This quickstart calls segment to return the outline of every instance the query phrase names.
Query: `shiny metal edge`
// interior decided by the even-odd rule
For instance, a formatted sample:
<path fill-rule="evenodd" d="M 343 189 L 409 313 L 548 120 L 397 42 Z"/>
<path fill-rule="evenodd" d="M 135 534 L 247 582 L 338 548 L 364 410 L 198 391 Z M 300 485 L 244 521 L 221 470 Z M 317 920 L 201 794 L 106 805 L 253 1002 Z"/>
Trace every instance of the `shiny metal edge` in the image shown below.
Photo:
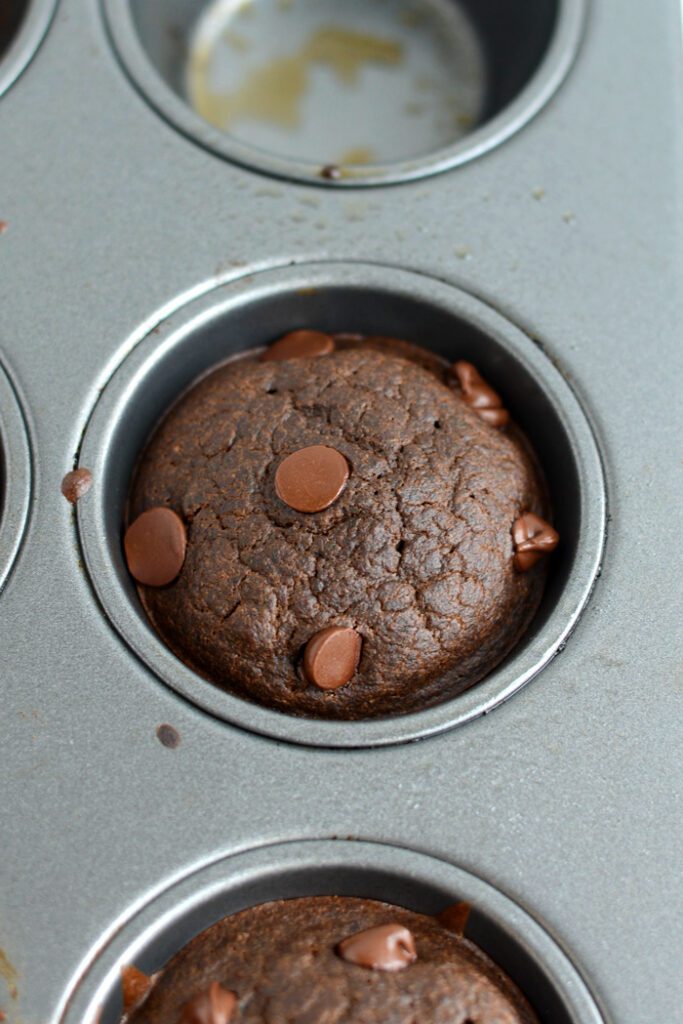
<path fill-rule="evenodd" d="M 0 60 L 0 97 L 8 90 L 32 60 L 47 33 L 57 8 L 58 0 L 32 0 L 27 12 L 20 24 L 16 36 L 3 56 Z"/>
<path fill-rule="evenodd" d="M 28 521 L 31 495 L 31 453 L 26 425 L 16 391 L 6 371 L 0 362 L 0 440 L 4 493 L 0 495 L 0 592 L 7 581 L 19 551 Z"/>

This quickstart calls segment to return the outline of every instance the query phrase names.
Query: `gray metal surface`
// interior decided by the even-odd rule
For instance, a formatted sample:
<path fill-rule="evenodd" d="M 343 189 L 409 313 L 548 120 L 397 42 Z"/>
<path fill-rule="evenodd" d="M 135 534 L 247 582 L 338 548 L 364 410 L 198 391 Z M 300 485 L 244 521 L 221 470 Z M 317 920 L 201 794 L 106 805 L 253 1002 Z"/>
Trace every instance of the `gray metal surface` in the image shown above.
<path fill-rule="evenodd" d="M 683 121 L 679 3 L 594 0 L 574 67 L 549 104 L 507 142 L 452 172 L 394 187 L 354 190 L 282 183 L 217 158 L 170 126 L 138 94 L 121 68 L 96 3 L 64 0 L 35 59 L 0 101 L 0 220 L 0 351 L 20 396 L 33 456 L 32 504 L 23 543 L 0 598 L 3 786 L 0 873 L 0 1005 L 12 1024 L 57 1024 L 82 978 L 83 1007 L 91 1006 L 116 960 L 141 938 L 131 923 L 141 912 L 155 929 L 154 900 L 177 913 L 170 887 L 178 881 L 192 903 L 190 876 L 222 858 L 287 840 L 337 838 L 340 859 L 355 857 L 346 836 L 415 850 L 486 880 L 527 934 L 527 912 L 575 965 L 607 1021 L 631 1024 L 682 1019 L 681 914 L 680 741 L 681 665 L 680 587 L 681 429 L 681 125 Z M 324 261 L 388 265 L 449 283 L 476 297 L 537 341 L 584 408 L 601 450 L 611 518 L 601 577 L 567 648 L 527 686 L 490 714 L 419 742 L 362 750 L 318 749 L 262 737 L 208 714 L 170 689 L 134 654 L 105 616 L 83 565 L 76 521 L 58 486 L 74 459 L 101 391 L 156 326 L 214 288 L 266 269 Z M 169 750 L 155 736 L 163 721 L 180 731 L 181 744 Z M 98 503 L 98 479 L 80 510 Z M 539 954 L 548 971 L 554 954 L 544 945 Z M 592 1021 L 590 1002 L 574 1019 Z"/>

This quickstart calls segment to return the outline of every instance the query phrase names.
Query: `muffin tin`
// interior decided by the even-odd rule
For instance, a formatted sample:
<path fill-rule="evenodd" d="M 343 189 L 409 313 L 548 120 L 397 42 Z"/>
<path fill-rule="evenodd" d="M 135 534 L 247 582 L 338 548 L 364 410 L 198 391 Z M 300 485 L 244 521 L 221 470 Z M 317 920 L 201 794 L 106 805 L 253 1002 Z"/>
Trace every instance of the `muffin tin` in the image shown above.
<path fill-rule="evenodd" d="M 142 4 L 33 0 L 0 59 L 2 309 L 0 336 L 0 648 L 3 653 L 3 855 L 0 859 L 0 1007 L 12 1024 L 88 1023 L 102 1006 L 102 1024 L 118 1020 L 117 968 L 131 957 L 150 970 L 223 912 L 266 898 L 331 891 L 386 898 L 428 911 L 458 897 L 473 900 L 472 935 L 521 984 L 546 1024 L 676 1020 L 682 1004 L 675 812 L 676 685 L 681 654 L 674 515 L 681 502 L 680 445 L 680 187 L 681 72 L 678 4 L 567 0 L 523 5 L 545 44 L 516 59 L 513 34 L 477 29 L 485 66 L 517 73 L 495 100 L 482 98 L 482 120 L 450 144 L 369 163 L 342 162 L 338 177 L 321 177 L 322 158 L 302 144 L 300 156 L 219 133 L 192 113 L 180 72 L 198 30 L 186 15 L 169 36 L 163 18 L 190 10 L 183 2 L 144 5 L 144 30 L 131 31 Z M 470 692 L 418 715 L 354 725 L 289 719 L 222 694 L 178 664 L 147 628 L 121 562 L 119 524 L 129 473 L 142 442 L 168 402 L 208 367 L 298 325 L 399 334 L 479 363 L 531 437 L 544 463 L 563 540 L 542 609 L 524 641 L 497 671 Z M 61 477 L 76 464 L 92 469 L 95 484 L 73 512 L 60 493 Z M 461 3 L 460 14 L 495 12 L 495 3 Z M 424 2 L 432 17 L 451 16 L 450 3 Z M 392 12 L 399 0 L 367 0 Z M 277 5 L 253 0 L 273 19 Z"/>

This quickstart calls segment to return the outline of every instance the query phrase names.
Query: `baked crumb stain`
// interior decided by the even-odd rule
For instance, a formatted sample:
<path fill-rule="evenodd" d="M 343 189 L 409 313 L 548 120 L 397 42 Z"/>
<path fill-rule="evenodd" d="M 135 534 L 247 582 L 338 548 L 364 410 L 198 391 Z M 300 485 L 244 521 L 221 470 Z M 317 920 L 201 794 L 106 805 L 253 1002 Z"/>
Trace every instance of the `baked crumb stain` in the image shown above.
<path fill-rule="evenodd" d="M 233 30 L 226 30 L 223 37 L 230 47 L 236 51 L 242 53 L 249 51 L 251 47 L 250 41 L 243 35 Z"/>
<path fill-rule="evenodd" d="M 157 727 L 156 733 L 157 737 L 163 746 L 170 749 L 175 749 L 181 744 L 181 737 L 179 731 L 169 724 L 163 723 Z"/>
<path fill-rule="evenodd" d="M 362 165 L 374 163 L 376 160 L 376 155 L 374 151 L 371 147 L 358 147 L 347 150 L 341 157 L 339 163 L 345 165 Z"/>
<path fill-rule="evenodd" d="M 269 123 L 288 129 L 297 129 L 301 123 L 301 107 L 309 86 L 311 68 L 316 65 L 328 66 L 343 86 L 350 87 L 357 83 L 362 68 L 370 64 L 397 66 L 403 61 L 403 45 L 397 41 L 330 25 L 319 29 L 311 35 L 300 51 L 291 56 L 275 59 L 248 75 L 242 86 L 233 93 L 216 92 L 209 84 L 208 74 L 212 53 L 209 47 L 197 47 L 191 56 L 189 70 L 189 85 L 191 101 L 197 113 L 206 121 L 227 132 L 238 120 L 252 119 Z"/>
<path fill-rule="evenodd" d="M 4 220 L 0 220 L 0 235 L 5 233 L 7 231 L 8 227 L 8 222 Z"/>
<path fill-rule="evenodd" d="M 18 986 L 19 974 L 6 955 L 4 950 L 0 949 L 0 977 L 5 981 L 10 998 L 15 1001 L 18 997 Z"/>

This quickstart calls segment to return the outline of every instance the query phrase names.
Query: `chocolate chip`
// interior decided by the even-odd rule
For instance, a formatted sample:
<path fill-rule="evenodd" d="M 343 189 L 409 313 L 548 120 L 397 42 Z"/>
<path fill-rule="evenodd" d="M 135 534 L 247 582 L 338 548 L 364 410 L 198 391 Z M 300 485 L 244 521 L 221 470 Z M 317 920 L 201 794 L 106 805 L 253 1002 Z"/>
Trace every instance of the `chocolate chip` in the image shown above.
<path fill-rule="evenodd" d="M 87 468 L 79 468 L 69 472 L 63 477 L 61 484 L 61 491 L 63 495 L 70 503 L 74 504 L 88 492 L 92 485 L 92 474 Z"/>
<path fill-rule="evenodd" d="M 156 732 L 157 737 L 162 745 L 170 749 L 175 749 L 180 745 L 181 739 L 180 733 L 174 727 L 167 723 L 163 723 L 157 727 Z"/>
<path fill-rule="evenodd" d="M 342 941 L 337 948 L 338 955 L 348 962 L 371 969 L 392 972 L 403 970 L 417 959 L 414 939 L 412 933 L 406 928 L 398 924 L 386 924 L 362 931 Z"/>
<path fill-rule="evenodd" d="M 304 513 L 314 513 L 326 509 L 339 497 L 346 485 L 349 475 L 349 464 L 343 455 L 335 449 L 320 444 L 301 449 L 285 458 L 278 467 L 275 476 L 275 488 L 279 498 L 286 504 L 297 511 Z"/>
<path fill-rule="evenodd" d="M 225 989 L 217 982 L 212 982 L 207 990 L 196 996 L 185 1004 L 181 1013 L 180 1024 L 226 1024 L 230 1021 L 237 1002 L 237 998 L 234 992 Z"/>
<path fill-rule="evenodd" d="M 315 634 L 308 642 L 305 649 L 303 665 L 304 674 L 309 682 L 325 690 L 337 689 L 350 681 L 356 672 L 361 655 L 362 639 L 355 629 L 339 626 L 330 626 Z"/>
<path fill-rule="evenodd" d="M 525 513 L 514 522 L 512 529 L 512 535 L 515 549 L 514 564 L 518 571 L 525 572 L 534 566 L 539 559 L 550 553 L 556 548 L 559 541 L 559 535 L 555 529 L 542 518 L 533 513 Z"/>
<path fill-rule="evenodd" d="M 126 965 L 121 968 L 121 981 L 124 1012 L 128 1012 L 143 1002 L 156 981 L 157 975 L 148 976 L 133 965 Z"/>
<path fill-rule="evenodd" d="M 187 539 L 184 523 L 174 511 L 166 507 L 158 506 L 145 511 L 128 527 L 124 539 L 124 548 L 129 571 L 138 582 L 152 586 L 162 586 L 172 582 L 178 575 L 184 563 Z"/>
<path fill-rule="evenodd" d="M 452 365 L 451 372 L 457 379 L 460 385 L 464 401 L 485 421 L 497 428 L 504 426 L 509 422 L 509 413 L 503 406 L 500 396 L 483 379 L 474 365 L 466 361 L 461 360 Z"/>
<path fill-rule="evenodd" d="M 437 919 L 444 928 L 453 933 L 463 936 L 471 910 L 471 905 L 466 902 L 458 902 L 449 906 L 438 914 Z"/>
<path fill-rule="evenodd" d="M 333 337 L 320 331 L 308 330 L 298 330 L 286 334 L 271 345 L 261 356 L 261 361 L 279 361 L 296 358 L 312 358 L 330 354 L 335 348 Z"/>

